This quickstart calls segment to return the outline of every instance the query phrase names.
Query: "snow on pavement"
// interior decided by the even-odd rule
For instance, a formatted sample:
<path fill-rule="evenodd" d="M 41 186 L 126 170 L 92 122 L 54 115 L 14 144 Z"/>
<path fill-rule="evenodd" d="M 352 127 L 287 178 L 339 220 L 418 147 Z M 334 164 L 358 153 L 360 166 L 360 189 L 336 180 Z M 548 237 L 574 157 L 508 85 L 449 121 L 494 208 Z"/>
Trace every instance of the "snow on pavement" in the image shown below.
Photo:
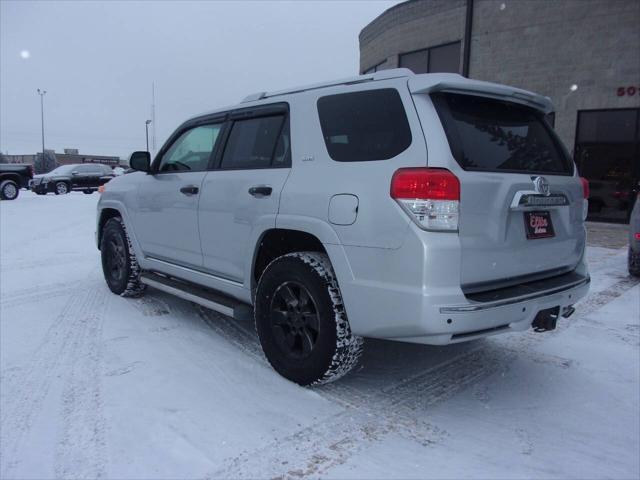
<path fill-rule="evenodd" d="M 96 195 L 37 196 L 23 192 L 17 201 L 0 203 L 0 478 L 369 478 L 604 478 L 638 478 L 640 474 L 640 285 L 626 275 L 625 249 L 588 247 L 593 289 L 575 315 L 550 334 L 511 334 L 449 347 L 434 347 L 367 340 L 362 366 L 348 378 L 324 387 L 303 389 L 279 377 L 264 361 L 250 318 L 234 320 L 152 289 L 141 299 L 126 299 L 112 295 L 104 283 L 94 239 Z"/>

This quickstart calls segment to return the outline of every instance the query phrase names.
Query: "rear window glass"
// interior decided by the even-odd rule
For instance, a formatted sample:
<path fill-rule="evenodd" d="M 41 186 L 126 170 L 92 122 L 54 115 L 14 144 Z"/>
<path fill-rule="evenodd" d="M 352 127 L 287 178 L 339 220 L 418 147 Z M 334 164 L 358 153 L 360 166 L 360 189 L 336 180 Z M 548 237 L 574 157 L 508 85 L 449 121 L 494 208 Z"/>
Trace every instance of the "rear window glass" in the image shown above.
<path fill-rule="evenodd" d="M 404 108 L 398 91 L 394 89 L 379 89 L 326 96 L 319 99 L 317 104 L 322 132 L 329 155 L 334 160 L 342 162 L 384 160 L 394 157 L 408 148 L 411 143 L 411 132 Z"/>
<path fill-rule="evenodd" d="M 445 130 L 454 157 L 464 169 L 471 170 L 559 174 L 573 174 L 573 165 L 562 145 L 540 111 L 518 104 L 470 95 L 446 93 L 440 93 L 431 95 Z"/>

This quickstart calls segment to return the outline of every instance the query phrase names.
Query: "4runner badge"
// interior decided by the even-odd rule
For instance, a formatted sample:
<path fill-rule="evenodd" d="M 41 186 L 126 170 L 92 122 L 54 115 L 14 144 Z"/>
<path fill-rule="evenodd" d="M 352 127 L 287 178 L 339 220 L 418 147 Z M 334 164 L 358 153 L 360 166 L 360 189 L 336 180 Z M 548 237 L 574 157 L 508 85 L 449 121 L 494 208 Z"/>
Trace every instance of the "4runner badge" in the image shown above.
<path fill-rule="evenodd" d="M 548 181 L 543 177 L 542 176 L 538 176 L 533 179 L 534 186 L 536 193 L 541 194 L 547 196 L 550 194 L 550 190 Z"/>

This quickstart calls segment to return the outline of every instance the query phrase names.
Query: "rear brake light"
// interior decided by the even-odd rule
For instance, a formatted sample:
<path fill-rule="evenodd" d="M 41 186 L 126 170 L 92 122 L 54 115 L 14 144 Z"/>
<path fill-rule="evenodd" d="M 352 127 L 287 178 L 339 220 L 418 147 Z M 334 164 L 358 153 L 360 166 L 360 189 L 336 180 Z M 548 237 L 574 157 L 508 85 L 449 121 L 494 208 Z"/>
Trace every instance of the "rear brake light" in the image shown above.
<path fill-rule="evenodd" d="M 590 189 L 588 180 L 583 177 L 580 177 L 583 189 L 583 197 L 584 199 L 588 199 L 590 195 Z"/>
<path fill-rule="evenodd" d="M 427 230 L 446 231 L 454 231 L 458 230 L 460 191 L 460 184 L 458 178 L 448 170 L 436 168 L 401 168 L 394 173 L 391 183 L 390 194 L 420 227 Z"/>
<path fill-rule="evenodd" d="M 635 232 L 634 238 L 635 236 L 635 239 L 640 241 L 640 232 L 636 233 Z"/>

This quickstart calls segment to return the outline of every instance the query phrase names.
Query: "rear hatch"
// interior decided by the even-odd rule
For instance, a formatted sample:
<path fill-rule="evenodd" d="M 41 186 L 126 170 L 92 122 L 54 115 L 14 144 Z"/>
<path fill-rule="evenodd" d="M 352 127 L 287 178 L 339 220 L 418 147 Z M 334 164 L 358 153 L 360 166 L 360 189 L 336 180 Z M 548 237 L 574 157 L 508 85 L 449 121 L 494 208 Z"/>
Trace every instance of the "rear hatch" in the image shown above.
<path fill-rule="evenodd" d="M 429 151 L 429 166 L 448 168 L 460 179 L 459 235 L 461 246 L 461 283 L 464 293 L 476 293 L 566 273 L 576 267 L 582 256 L 585 240 L 583 217 L 583 193 L 581 181 L 575 174 L 573 162 L 545 118 L 545 110 L 550 111 L 548 99 L 514 89 L 490 84 L 486 91 L 482 91 L 482 84 L 457 77 L 459 82 L 455 89 L 422 87 L 410 84 L 423 125 Z M 430 141 L 429 137 L 442 134 L 443 129 L 447 142 Z M 464 82 L 468 82 L 473 87 L 465 91 Z M 438 150 L 438 143 L 449 147 Z"/>

